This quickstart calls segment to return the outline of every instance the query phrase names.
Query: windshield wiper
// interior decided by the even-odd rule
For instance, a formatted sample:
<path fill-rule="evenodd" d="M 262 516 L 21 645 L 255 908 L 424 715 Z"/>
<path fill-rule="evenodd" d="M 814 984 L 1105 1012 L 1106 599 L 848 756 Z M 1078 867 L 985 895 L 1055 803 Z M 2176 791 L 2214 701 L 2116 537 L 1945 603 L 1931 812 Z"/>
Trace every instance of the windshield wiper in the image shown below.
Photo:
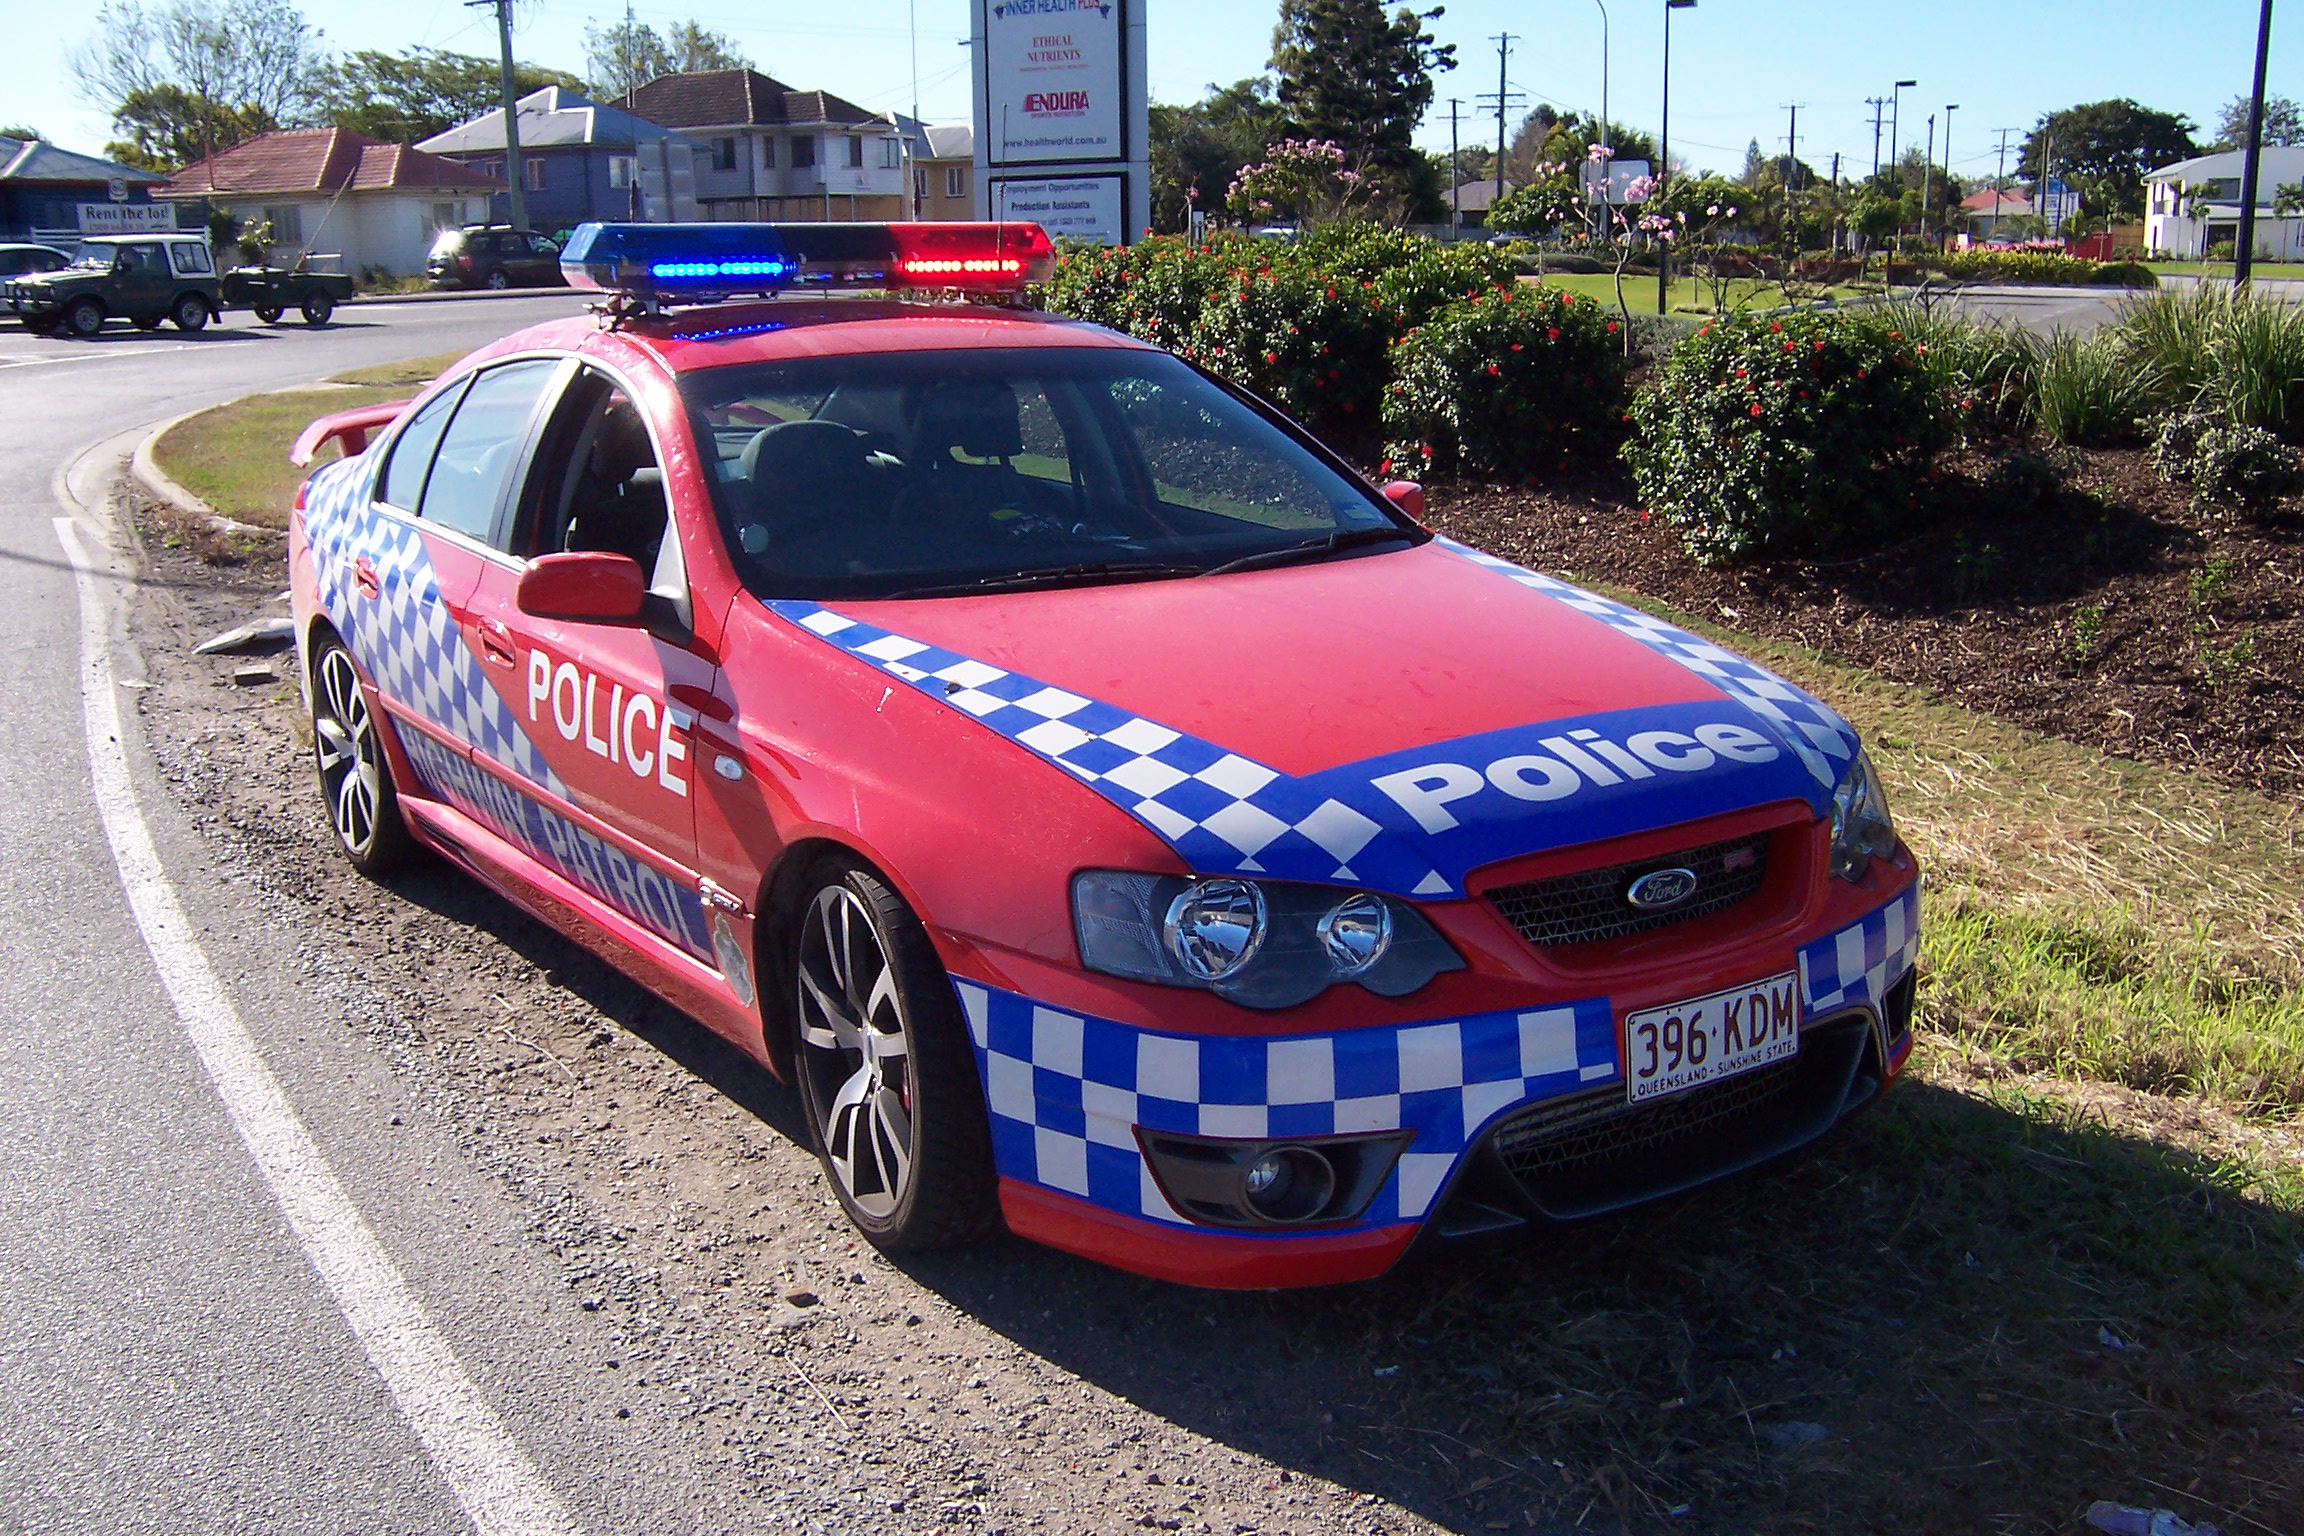
<path fill-rule="evenodd" d="M 1100 580 L 1144 580 L 1202 575 L 1202 566 L 1161 562 L 1088 562 L 985 577 L 969 581 L 906 588 L 884 595 L 889 599 L 899 599 L 1000 592 L 1063 584 L 1086 584 Z"/>
<path fill-rule="evenodd" d="M 1399 527 L 1339 529 L 1321 538 L 1277 549 L 1253 553 L 1219 565 L 1202 573 L 1212 576 L 1288 564 L 1334 554 L 1346 550 L 1384 542 L 1417 542 L 1417 535 Z"/>

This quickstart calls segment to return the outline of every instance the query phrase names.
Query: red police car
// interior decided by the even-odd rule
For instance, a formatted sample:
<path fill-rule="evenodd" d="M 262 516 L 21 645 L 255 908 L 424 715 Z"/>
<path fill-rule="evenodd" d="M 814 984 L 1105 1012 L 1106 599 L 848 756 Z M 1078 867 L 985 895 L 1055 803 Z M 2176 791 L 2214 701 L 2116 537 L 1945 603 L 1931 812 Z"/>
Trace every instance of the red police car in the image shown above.
<path fill-rule="evenodd" d="M 796 1083 L 838 1198 L 869 1239 L 892 1252 L 966 1239 L 994 1225 L 1132 1270 L 1207 1286 L 1283 1286 L 1378 1275 L 1417 1238 L 1591 1215 L 1697 1185 L 1803 1145 L 1882 1091 L 1910 1051 L 1919 879 L 1853 731 L 1825 705 L 1756 665 L 1628 607 L 1432 536 L 1414 485 L 1375 487 L 1266 405 L 1149 345 L 1013 304 L 1053 259 L 1037 225 L 585 226 L 564 253 L 571 282 L 604 293 L 598 314 L 525 330 L 466 359 L 415 402 L 315 422 L 296 451 L 345 444 L 299 493 L 289 559 L 321 789 L 345 854 L 373 873 L 423 844 L 600 954 Z"/>

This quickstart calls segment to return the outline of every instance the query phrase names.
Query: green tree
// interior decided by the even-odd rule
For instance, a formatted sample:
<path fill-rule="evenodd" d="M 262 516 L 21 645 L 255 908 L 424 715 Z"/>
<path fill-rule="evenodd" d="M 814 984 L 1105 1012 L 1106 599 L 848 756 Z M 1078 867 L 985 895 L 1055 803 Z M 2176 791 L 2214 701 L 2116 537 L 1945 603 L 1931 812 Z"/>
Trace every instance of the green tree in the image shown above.
<path fill-rule="evenodd" d="M 420 47 L 398 54 L 362 50 L 331 62 L 320 72 L 320 112 L 334 125 L 390 142 L 414 143 L 502 106 L 498 60 Z M 580 90 L 582 82 L 564 71 L 515 64 L 515 87 L 523 95 L 548 85 Z"/>
<path fill-rule="evenodd" d="M 45 135 L 36 128 L 22 125 L 0 127 L 0 137 L 22 140 L 45 140 Z"/>
<path fill-rule="evenodd" d="M 2043 116 L 2025 139 L 2017 170 L 2019 177 L 2038 178 L 2045 153 L 2052 173 L 2080 190 L 2084 212 L 2097 217 L 2134 220 L 2144 214 L 2143 179 L 2148 172 L 2199 153 L 2193 135 L 2196 125 L 2183 115 L 2147 108 L 2130 99 L 2120 98 L 2072 107 Z"/>
<path fill-rule="evenodd" d="M 2280 95 L 2266 97 L 2260 143 L 2270 146 L 2290 147 L 2304 145 L 2304 113 L 2292 99 Z M 2209 147 L 2220 152 L 2245 148 L 2252 95 L 2235 96 L 2220 111 L 2216 141 Z"/>
<path fill-rule="evenodd" d="M 694 20 L 673 23 L 661 34 L 648 24 L 635 21 L 628 11 L 624 19 L 603 29 L 587 23 L 584 36 L 591 94 L 601 100 L 614 100 L 666 74 L 730 68 L 750 68 L 754 62 L 740 52 L 730 37 L 708 30 Z"/>
<path fill-rule="evenodd" d="M 279 126 L 260 107 L 228 107 L 193 94 L 174 84 L 162 84 L 133 91 L 114 108 L 112 128 L 123 137 L 104 144 L 103 155 L 117 162 L 160 173 L 171 172 Z"/>
<path fill-rule="evenodd" d="M 1223 209 L 1228 189 L 1242 166 L 1264 159 L 1267 149 L 1286 135 L 1286 118 L 1266 77 L 1250 77 L 1225 88 L 1211 85 L 1202 101 L 1187 105 L 1153 105 L 1150 110 L 1151 212 L 1154 229 L 1167 233 L 1187 232 L 1193 207 L 1214 212 Z"/>
<path fill-rule="evenodd" d="M 1506 175 L 1518 185 L 1529 181 L 1532 167 L 1539 162 L 1565 162 L 1573 167 L 1585 163 L 1591 146 L 1603 141 L 1598 115 L 1572 111 L 1563 114 L 1548 104 L 1541 103 L 1525 117 L 1510 142 Z M 1653 137 L 1622 124 L 1608 124 L 1607 140 L 1617 160 L 1654 162 L 1656 152 Z"/>
<path fill-rule="evenodd" d="M 137 0 L 104 0 L 93 14 L 91 35 L 68 55 L 67 64 L 83 98 L 111 113 L 124 146 L 158 169 L 172 169 L 202 155 L 226 149 L 253 133 L 312 121 L 323 54 L 316 35 L 295 8 L 259 0 L 174 0 L 149 10 Z"/>
<path fill-rule="evenodd" d="M 1441 182 L 1411 139 L 1433 95 L 1432 73 L 1454 67 L 1454 47 L 1438 43 L 1422 24 L 1443 14 L 1439 7 L 1423 12 L 1402 8 L 1387 19 L 1380 0 L 1282 0 L 1271 54 L 1279 101 L 1302 138 L 1333 142 L 1410 218 L 1429 219 L 1439 215 Z"/>

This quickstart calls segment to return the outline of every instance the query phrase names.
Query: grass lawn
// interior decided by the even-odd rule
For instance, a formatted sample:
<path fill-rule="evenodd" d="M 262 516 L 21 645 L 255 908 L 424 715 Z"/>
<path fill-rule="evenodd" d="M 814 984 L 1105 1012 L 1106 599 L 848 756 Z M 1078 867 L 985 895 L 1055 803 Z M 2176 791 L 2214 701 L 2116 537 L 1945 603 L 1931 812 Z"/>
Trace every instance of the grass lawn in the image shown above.
<path fill-rule="evenodd" d="M 1540 282 L 1599 302 L 1613 309 L 1617 303 L 1615 279 L 1610 273 L 1591 274 L 1546 274 Z M 1790 302 L 1778 285 L 1759 279 L 1734 279 L 1731 288 L 1731 306 L 1770 308 Z M 1670 307 L 1673 312 L 1700 314 L 1713 312 L 1710 286 L 1684 277 L 1674 277 L 1670 284 Z M 1655 274 L 1625 274 L 1622 297 L 1633 314 L 1657 314 Z M 1826 290 L 1836 298 L 1846 298 L 1853 290 L 1845 287 Z"/>
<path fill-rule="evenodd" d="M 258 527 L 283 530 L 298 486 L 309 471 L 289 464 L 286 453 L 300 430 L 314 418 L 412 395 L 464 354 L 453 352 L 353 370 L 312 387 L 250 396 L 191 416 L 170 429 L 154 447 L 154 459 L 161 470 L 225 516 Z M 322 451 L 321 463 L 335 456 L 333 444 Z"/>
<path fill-rule="evenodd" d="M 2216 263 L 2172 261 L 2149 261 L 2143 264 L 2158 275 L 2200 275 L 2230 278 L 2233 270 L 2231 262 Z M 2271 278 L 2304 278 L 2304 263 L 2285 263 L 2259 262 L 2252 266 L 2253 275 Z"/>

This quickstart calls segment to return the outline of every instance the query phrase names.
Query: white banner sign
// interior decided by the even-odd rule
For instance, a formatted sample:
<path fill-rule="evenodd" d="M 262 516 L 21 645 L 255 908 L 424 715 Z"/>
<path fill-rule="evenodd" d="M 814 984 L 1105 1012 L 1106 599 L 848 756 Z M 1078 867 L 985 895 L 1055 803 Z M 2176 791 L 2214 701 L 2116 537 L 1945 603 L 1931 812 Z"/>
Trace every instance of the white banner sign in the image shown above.
<path fill-rule="evenodd" d="M 1003 221 L 1039 222 L 1052 238 L 1084 240 L 1109 246 L 1120 244 L 1123 227 L 1121 178 L 1117 175 L 1057 180 L 1002 180 L 994 183 L 994 218 Z"/>
<path fill-rule="evenodd" d="M 993 0 L 986 8 L 986 80 L 991 136 L 987 158 L 991 165 L 1055 161 L 1116 160 L 1124 158 L 1122 69 L 1124 34 L 1122 0 Z"/>
<path fill-rule="evenodd" d="M 111 235 L 176 231 L 176 206 L 171 203 L 83 203 L 78 206 L 78 231 L 84 235 Z"/>

